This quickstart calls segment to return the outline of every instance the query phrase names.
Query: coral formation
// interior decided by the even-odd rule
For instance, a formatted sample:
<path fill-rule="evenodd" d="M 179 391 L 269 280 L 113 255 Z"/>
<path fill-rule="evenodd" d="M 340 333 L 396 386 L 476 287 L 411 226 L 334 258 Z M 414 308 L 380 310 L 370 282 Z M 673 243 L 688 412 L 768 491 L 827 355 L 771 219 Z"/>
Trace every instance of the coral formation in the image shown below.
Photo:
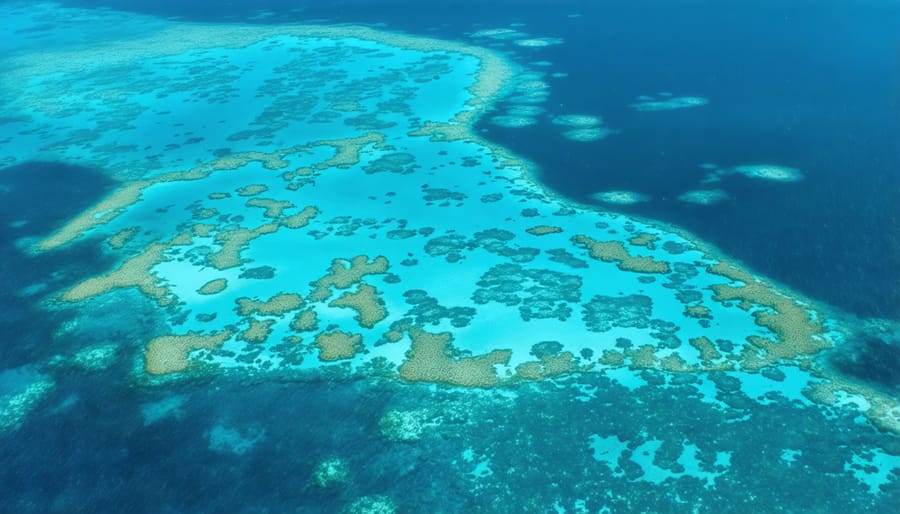
<path fill-rule="evenodd" d="M 653 233 L 643 232 L 632 237 L 627 240 L 632 245 L 645 247 L 649 249 L 655 249 L 655 242 L 659 240 L 659 236 Z"/>
<path fill-rule="evenodd" d="M 117 357 L 119 348 L 116 344 L 102 344 L 87 347 L 80 350 L 72 357 L 72 364 L 86 370 L 98 371 L 107 369 L 111 366 Z"/>
<path fill-rule="evenodd" d="M 55 386 L 55 381 L 48 376 L 17 370 L 13 370 L 16 374 L 23 375 L 27 381 L 27 385 L 17 392 L 0 396 L 0 434 L 19 427 L 29 414 L 50 392 Z M 2 374 L 7 374 L 12 372 L 6 369 Z"/>
<path fill-rule="evenodd" d="M 452 354 L 452 335 L 448 333 L 433 334 L 414 327 L 407 330 L 412 343 L 405 360 L 398 369 L 399 374 L 402 379 L 413 382 L 434 382 L 467 387 L 490 387 L 498 384 L 499 380 L 494 366 L 507 364 L 511 356 L 511 350 L 495 350 L 484 355 L 455 358 Z"/>
<path fill-rule="evenodd" d="M 469 324 L 476 313 L 476 309 L 462 306 L 446 307 L 441 305 L 436 298 L 429 296 L 425 290 L 408 290 L 403 295 L 406 302 L 412 306 L 405 314 L 405 318 L 399 322 L 410 322 L 419 326 L 430 325 L 438 325 L 445 319 L 449 320 L 453 327 L 461 328 Z"/>
<path fill-rule="evenodd" d="M 347 464 L 344 460 L 337 457 L 330 457 L 318 463 L 313 473 L 313 480 L 315 484 L 321 488 L 328 488 L 343 485 L 349 481 L 349 468 Z"/>
<path fill-rule="evenodd" d="M 560 115 L 552 118 L 552 122 L 555 124 L 566 126 L 582 128 L 587 128 L 603 124 L 602 117 L 593 115 L 577 114 L 570 114 L 568 115 Z"/>
<path fill-rule="evenodd" d="M 107 240 L 107 244 L 113 249 L 120 249 L 126 246 L 126 244 L 134 238 L 140 231 L 140 227 L 128 227 L 117 232 Z"/>
<path fill-rule="evenodd" d="M 343 514 L 396 514 L 398 510 L 395 502 L 388 497 L 383 495 L 377 495 L 375 496 L 366 496 L 359 498 L 349 505 Z"/>
<path fill-rule="evenodd" d="M 272 330 L 271 327 L 275 322 L 275 320 L 258 320 L 254 318 L 248 318 L 249 322 L 249 326 L 237 335 L 237 339 L 251 343 L 261 343 L 266 341 Z"/>
<path fill-rule="evenodd" d="M 427 429 L 438 426 L 440 423 L 432 418 L 426 409 L 418 409 L 414 410 L 391 410 L 385 413 L 379 421 L 378 425 L 380 433 L 389 441 L 410 442 L 419 441 Z"/>
<path fill-rule="evenodd" d="M 168 288 L 158 285 L 160 278 L 150 270 L 159 263 L 166 259 L 165 252 L 170 248 L 172 243 L 152 243 L 145 248 L 143 252 L 125 261 L 116 269 L 102 275 L 84 280 L 66 291 L 60 296 L 61 300 L 68 302 L 78 302 L 106 293 L 115 289 L 134 287 L 156 301 L 162 306 L 168 305 L 175 300 Z"/>
<path fill-rule="evenodd" d="M 472 297 L 473 301 L 479 305 L 494 302 L 509 306 L 517 306 L 523 320 L 556 318 L 564 322 L 572 313 L 572 304 L 577 304 L 581 297 L 582 276 L 570 275 L 547 269 L 528 269 L 516 264 L 501 264 L 493 267 L 483 274 Z"/>
<path fill-rule="evenodd" d="M 253 314 L 258 314 L 262 316 L 282 316 L 286 313 L 299 309 L 304 305 L 304 300 L 299 294 L 293 293 L 278 293 L 267 300 L 263 301 L 253 299 L 245 297 L 241 297 L 236 300 L 238 306 L 237 311 L 242 316 L 249 316 Z"/>
<path fill-rule="evenodd" d="M 203 349 L 208 350 L 214 350 L 224 343 L 232 334 L 226 330 L 219 333 L 204 335 L 192 332 L 182 335 L 171 335 L 156 337 L 147 343 L 144 353 L 144 371 L 151 375 L 161 375 L 184 371 L 189 367 L 188 357 L 190 352 Z"/>
<path fill-rule="evenodd" d="M 639 97 L 637 102 L 631 104 L 632 109 L 643 112 L 662 111 L 687 108 L 703 106 L 708 104 L 709 100 L 705 98 L 688 96 L 680 97 L 671 97 L 661 94 L 660 97 L 665 97 L 658 99 L 648 96 Z"/>
<path fill-rule="evenodd" d="M 616 240 L 608 241 L 598 241 L 584 235 L 577 235 L 571 239 L 577 245 L 587 249 L 591 257 L 606 262 L 616 262 L 620 270 L 644 273 L 658 273 L 662 274 L 669 273 L 670 269 L 669 264 L 664 261 L 658 261 L 651 257 L 635 257 L 629 254 L 622 242 Z"/>
<path fill-rule="evenodd" d="M 268 191 L 268 187 L 264 184 L 253 184 L 245 186 L 239 187 L 236 191 L 237 195 L 246 197 L 255 196 L 264 192 Z"/>
<path fill-rule="evenodd" d="M 615 133 L 615 131 L 604 127 L 596 127 L 592 128 L 585 128 L 569 130 L 564 132 L 563 135 L 566 139 L 577 142 L 591 142 L 601 140 Z"/>
<path fill-rule="evenodd" d="M 256 197 L 248 200 L 245 205 L 249 207 L 257 207 L 265 209 L 263 215 L 264 217 L 271 218 L 280 218 L 285 210 L 295 207 L 294 204 L 288 201 L 281 201 L 269 198 L 264 198 Z"/>
<path fill-rule="evenodd" d="M 530 227 L 525 231 L 533 235 L 539 236 L 557 233 L 563 232 L 562 228 L 557 226 L 541 225 Z"/>
<path fill-rule="evenodd" d="M 315 344 L 319 351 L 319 359 L 326 362 L 353 358 L 356 354 L 362 350 L 362 337 L 358 334 L 353 334 L 338 330 L 333 332 L 317 334 L 315 338 Z"/>
<path fill-rule="evenodd" d="M 630 295 L 622 297 L 615 297 L 596 295 L 583 305 L 583 320 L 588 329 L 594 332 L 606 332 L 615 327 L 647 328 L 651 326 L 652 306 L 652 299 L 644 295 Z"/>
<path fill-rule="evenodd" d="M 359 313 L 354 317 L 361 327 L 366 328 L 371 328 L 377 323 L 387 317 L 388 314 L 379 293 L 375 287 L 367 284 L 360 284 L 356 292 L 346 292 L 338 298 L 329 303 L 329 306 L 351 308 Z"/>
<path fill-rule="evenodd" d="M 387 258 L 383 256 L 376 256 L 370 263 L 367 255 L 359 255 L 349 260 L 343 259 L 334 259 L 328 274 L 312 283 L 315 289 L 309 296 L 310 301 L 324 301 L 332 295 L 331 288 L 346 289 L 361 280 L 363 276 L 375 274 L 382 274 L 387 272 L 389 266 Z"/>
<path fill-rule="evenodd" d="M 317 328 L 318 324 L 317 316 L 314 310 L 308 309 L 299 312 L 295 315 L 290 324 L 290 328 L 295 331 L 300 332 L 315 330 Z"/>
<path fill-rule="evenodd" d="M 629 205 L 648 201 L 651 199 L 646 195 L 631 191 L 605 191 L 593 194 L 591 197 L 600 202 L 617 205 Z"/>
<path fill-rule="evenodd" d="M 714 284 L 709 288 L 713 290 L 713 300 L 720 302 L 740 301 L 744 309 L 752 309 L 752 314 L 757 324 L 770 330 L 778 337 L 774 339 L 752 335 L 746 338 L 750 344 L 741 355 L 741 364 L 744 369 L 757 370 L 782 360 L 795 360 L 801 357 L 816 354 L 831 347 L 832 343 L 826 336 L 826 330 L 821 321 L 811 315 L 809 307 L 801 305 L 796 301 L 781 294 L 772 287 L 733 266 L 722 261 L 708 268 L 709 272 L 741 283 L 742 285 Z M 753 305 L 760 306 L 753 309 Z"/>
<path fill-rule="evenodd" d="M 202 295 L 212 295 L 217 294 L 225 290 L 228 284 L 227 279 L 223 278 L 217 278 L 219 279 L 214 279 L 207 282 L 198 289 L 197 292 Z"/>

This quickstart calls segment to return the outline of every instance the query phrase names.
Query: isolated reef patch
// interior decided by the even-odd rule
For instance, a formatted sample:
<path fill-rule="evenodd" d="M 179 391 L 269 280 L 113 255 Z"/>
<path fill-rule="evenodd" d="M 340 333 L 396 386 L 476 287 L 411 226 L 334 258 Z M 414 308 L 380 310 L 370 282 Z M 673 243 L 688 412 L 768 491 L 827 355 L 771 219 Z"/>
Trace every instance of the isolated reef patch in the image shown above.
<path fill-rule="evenodd" d="M 634 109 L 642 112 L 663 111 L 690 108 L 703 106 L 709 103 L 708 99 L 701 97 L 690 96 L 674 97 L 661 94 L 658 97 L 644 96 L 639 97 L 636 102 L 630 105 Z"/>
<path fill-rule="evenodd" d="M 594 128 L 586 128 L 570 130 L 563 133 L 563 136 L 567 139 L 578 142 L 587 142 L 598 141 L 605 138 L 610 135 L 616 133 L 613 130 L 599 127 Z"/>
<path fill-rule="evenodd" d="M 764 165 L 747 165 L 735 166 L 731 171 L 745 176 L 749 178 L 754 178 L 780 182 L 796 182 L 803 179 L 803 174 L 798 169 L 785 166 L 773 165 L 766 164 Z"/>
<path fill-rule="evenodd" d="M 526 116 L 502 115 L 491 118 L 491 123 L 504 128 L 520 128 L 534 125 L 537 121 L 535 118 Z"/>
<path fill-rule="evenodd" d="M 560 115 L 552 117 L 552 122 L 555 124 L 572 127 L 581 128 L 588 128 L 600 125 L 603 123 L 603 118 L 595 115 L 577 114 L 568 114 L 566 115 Z"/>
<path fill-rule="evenodd" d="M 718 189 L 713 190 L 693 190 L 685 192 L 678 196 L 679 201 L 700 205 L 710 205 L 722 202 L 729 198 L 726 192 Z"/>
<path fill-rule="evenodd" d="M 227 279 L 223 278 L 218 278 L 209 281 L 199 288 L 197 292 L 202 295 L 212 295 L 217 294 L 225 290 L 228 284 Z"/>
<path fill-rule="evenodd" d="M 649 201 L 650 197 L 641 193 L 630 191 L 620 191 L 609 191 L 599 192 L 592 195 L 592 198 L 603 203 L 623 205 L 629 205 Z"/>

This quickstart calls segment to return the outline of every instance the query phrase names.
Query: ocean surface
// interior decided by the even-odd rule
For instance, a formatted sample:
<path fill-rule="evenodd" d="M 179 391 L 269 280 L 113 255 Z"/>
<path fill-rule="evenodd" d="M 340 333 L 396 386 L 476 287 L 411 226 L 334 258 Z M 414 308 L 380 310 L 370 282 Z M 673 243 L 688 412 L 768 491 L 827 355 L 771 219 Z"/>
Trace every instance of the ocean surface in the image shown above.
<path fill-rule="evenodd" d="M 530 1 L 142 2 L 114 1 L 0 2 L 0 182 L 0 512 L 540 513 L 661 512 L 894 512 L 900 495 L 900 3 L 893 1 Z"/>
<path fill-rule="evenodd" d="M 582 2 L 430 2 L 427 8 L 415 2 L 350 1 L 308 5 L 286 2 L 255 3 L 252 10 L 273 10 L 265 23 L 318 19 L 344 23 L 383 24 L 386 28 L 459 40 L 479 28 L 522 23 L 532 32 L 564 38 L 566 44 L 533 51 L 518 49 L 520 59 L 549 61 L 548 71 L 569 74 L 554 83 L 545 107 L 550 115 L 574 111 L 598 112 L 619 135 L 603 145 L 574 145 L 562 140 L 546 118 L 525 129 L 506 130 L 481 123 L 489 138 L 539 163 L 541 181 L 556 192 L 576 201 L 591 203 L 591 193 L 613 189 L 634 190 L 652 196 L 652 201 L 619 209 L 686 228 L 761 273 L 848 312 L 865 317 L 900 318 L 900 243 L 897 239 L 900 172 L 900 62 L 898 6 L 891 1 L 783 1 L 737 2 L 651 0 Z M 676 200 L 679 195 L 700 185 L 703 163 L 726 165 L 747 162 L 776 162 L 803 170 L 808 179 L 793 187 L 730 177 L 722 186 L 729 195 L 729 201 L 701 208 Z M 211 11 L 199 3 L 187 8 L 179 2 L 109 2 L 101 5 L 199 21 L 233 21 L 254 12 L 237 2 Z M 628 108 L 636 97 L 665 91 L 710 98 L 709 106 L 664 117 L 647 115 Z"/>

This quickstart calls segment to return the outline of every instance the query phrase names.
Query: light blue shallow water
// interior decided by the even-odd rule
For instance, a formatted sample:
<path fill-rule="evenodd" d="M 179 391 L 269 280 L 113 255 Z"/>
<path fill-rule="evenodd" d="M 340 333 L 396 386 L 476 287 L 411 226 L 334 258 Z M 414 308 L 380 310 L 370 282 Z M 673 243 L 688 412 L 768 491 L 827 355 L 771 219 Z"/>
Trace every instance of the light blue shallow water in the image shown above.
<path fill-rule="evenodd" d="M 890 373 L 862 380 L 844 364 L 863 332 L 891 333 L 890 320 L 860 320 L 761 276 L 744 281 L 713 273 L 709 265 L 735 262 L 694 235 L 661 222 L 608 211 L 622 204 L 573 203 L 534 180 L 549 171 L 547 162 L 512 161 L 509 149 L 473 133 L 462 140 L 439 141 L 414 133 L 426 121 L 443 122 L 472 109 L 470 88 L 486 55 L 469 43 L 494 47 L 513 72 L 495 100 L 501 109 L 523 92 L 558 88 L 561 83 L 534 62 L 547 50 L 512 48 L 505 35 L 474 38 L 465 44 L 432 41 L 430 50 L 405 48 L 387 31 L 368 41 L 348 27 L 310 37 L 290 25 L 196 25 L 121 12 L 11 3 L 1 15 L 41 36 L 7 45 L 2 56 L 11 74 L 0 80 L 2 131 L 0 193 L 18 199 L 16 220 L 3 227 L 5 330 L 10 342 L 0 354 L 0 450 L 4 465 L 0 506 L 15 512 L 106 512 L 124 504 L 145 512 L 651 512 L 890 510 L 898 495 L 897 402 Z M 210 234 L 195 231 L 187 244 L 172 245 L 150 270 L 152 282 L 167 288 L 177 301 L 163 307 L 129 286 L 74 303 L 59 300 L 75 284 L 115 270 L 148 247 L 191 231 L 195 223 L 210 223 Z M 116 187 L 109 182 L 154 178 L 212 163 L 226 167 L 196 180 L 172 180 L 147 186 L 138 201 L 59 248 L 37 252 L 35 245 Z M 280 222 L 237 191 L 254 183 L 267 187 L 254 197 L 290 202 L 288 217 L 311 205 L 318 211 L 308 225 L 260 235 L 239 252 L 240 265 L 217 270 L 204 255 L 219 250 L 228 231 Z M 157 336 L 231 332 L 222 347 L 188 353 L 186 370 L 155 377 L 149 349 Z M 302 333 L 289 327 L 296 310 L 281 315 L 241 315 L 237 300 L 297 292 L 318 316 L 318 328 Z M 386 257 L 389 267 L 315 301 L 312 286 L 332 265 L 360 255 Z M 628 255 L 669 263 L 664 273 L 638 273 L 592 257 L 576 236 L 617 243 Z M 355 311 L 328 302 L 373 285 L 387 314 L 371 327 L 361 325 Z M 454 338 L 425 378 L 408 370 L 426 351 L 415 338 L 415 327 Z M 351 357 L 325 361 L 315 335 L 339 331 L 362 336 Z M 544 152 L 564 156 L 570 145 L 614 145 L 621 128 L 598 140 L 565 141 L 562 127 L 539 143 Z M 814 341 L 835 349 L 753 364 L 796 341 Z M 270 170 L 258 161 L 229 166 L 228 156 L 283 151 L 284 164 Z M 362 134 L 380 134 L 340 167 L 326 164 Z M 765 291 L 746 300 L 720 301 L 715 292 L 721 285 Z M 252 320 L 272 323 L 264 343 L 241 339 Z M 602 115 L 554 104 L 537 94 L 527 104 L 571 114 Z M 42 178 L 56 163 L 82 166 L 56 181 Z M 120 250 L 109 246 L 108 238 L 134 226 L 138 232 Z M 197 289 L 218 277 L 229 281 L 223 293 L 203 296 Z M 644 113 L 661 117 L 708 108 L 695 101 L 689 107 Z M 496 365 L 479 368 L 477 357 L 508 351 Z M 783 332 L 764 320 L 772 313 L 791 320 Z M 64 197 L 73 178 L 94 188 Z M 700 337 L 708 338 L 717 358 L 701 356 Z M 808 340 L 795 337 L 811 325 L 821 331 Z M 528 37 L 557 36 L 514 25 Z M 540 236 L 527 231 L 539 225 L 559 230 Z M 261 266 L 272 270 L 273 278 L 252 278 Z M 870 348 L 891 356 L 889 340 Z M 685 309 L 702 306 L 708 313 L 692 318 Z M 309 175 L 282 176 L 320 163 Z M 643 233 L 657 236 L 649 245 L 633 238 Z M 84 43 L 85 27 L 103 26 Z M 791 185 L 758 177 L 775 189 Z M 458 387 L 472 380 L 491 387 Z M 772 304 L 769 290 L 788 303 Z M 777 340 L 770 348 L 753 338 Z"/>

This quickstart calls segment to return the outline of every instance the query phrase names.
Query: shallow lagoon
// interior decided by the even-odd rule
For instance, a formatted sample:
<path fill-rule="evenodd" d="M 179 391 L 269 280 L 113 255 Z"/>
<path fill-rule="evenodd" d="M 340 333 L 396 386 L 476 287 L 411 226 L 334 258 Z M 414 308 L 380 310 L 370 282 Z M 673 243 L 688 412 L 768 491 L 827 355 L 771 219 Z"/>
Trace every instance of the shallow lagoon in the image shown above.
<path fill-rule="evenodd" d="M 891 396 L 844 378 L 809 358 L 846 337 L 839 323 L 806 298 L 744 272 L 694 237 L 671 227 L 560 200 L 532 180 L 531 164 L 471 133 L 469 125 L 522 76 L 520 65 L 478 47 L 357 28 L 241 27 L 228 31 L 134 17 L 139 41 L 112 42 L 118 61 L 97 61 L 90 52 L 34 50 L 14 56 L 17 72 L 4 87 L 5 95 L 29 85 L 5 107 L 13 117 L 29 112 L 37 128 L 5 163 L 35 160 L 38 140 L 47 159 L 88 161 L 126 184 L 46 239 L 19 241 L 41 257 L 87 242 L 107 249 L 106 271 L 70 272 L 75 283 L 46 294 L 41 308 L 74 316 L 28 366 L 4 370 L 4 418 L 11 473 L 44 463 L 50 452 L 12 447 L 19 438 L 31 437 L 68 456 L 60 468 L 75 475 L 87 456 L 52 440 L 48 423 L 60 423 L 79 442 L 93 432 L 120 443 L 95 447 L 111 497 L 136 499 L 142 492 L 126 485 L 114 466 L 131 462 L 155 487 L 166 487 L 166 469 L 213 469 L 219 483 L 231 484 L 255 471 L 259 458 L 269 463 L 260 484 L 282 472 L 294 476 L 268 500 L 247 500 L 256 486 L 248 481 L 225 496 L 250 510 L 294 504 L 308 510 L 356 512 L 380 503 L 399 510 L 503 511 L 489 499 L 501 497 L 511 511 L 525 504 L 564 511 L 684 507 L 689 495 L 697 508 L 712 509 L 749 487 L 767 490 L 775 476 L 796 475 L 799 484 L 830 469 L 827 491 L 843 490 L 846 502 L 889 505 L 896 489 L 896 404 Z M 59 505 L 106 505 L 100 493 L 43 472 Z M 167 509 L 217 510 L 220 499 L 174 487 L 158 501 Z M 263 303 L 282 293 L 300 294 L 301 304 L 244 311 L 247 298 Z M 327 435 L 310 429 L 288 442 L 289 428 L 299 423 L 340 428 Z M 37 486 L 16 480 L 15 505 L 24 509 Z M 276 76 L 247 69 L 260 61 L 281 64 Z M 596 494 L 607 480 L 621 484 L 623 495 Z M 226 286 L 215 294 L 200 294 L 204 285 L 223 278 Z M 804 419 L 805 432 L 772 432 L 771 426 L 794 426 Z M 153 73 L 145 94 L 122 96 Z M 446 490 L 430 493 L 427 476 L 438 476 Z M 315 312 L 313 327 L 296 321 L 300 312 Z M 207 75 L 188 72 L 214 58 Z M 397 478 L 423 487 L 410 495 Z M 64 87 L 73 92 L 62 98 L 47 93 Z M 174 449 L 161 441 L 186 435 Z M 684 495 L 668 496 L 669 485 L 684 489 Z M 559 449 L 567 458 L 555 460 L 547 448 Z M 794 496 L 774 496 L 773 502 L 788 504 Z M 349 469 L 328 479 L 321 471 Z M 764 463 L 769 472 L 750 485 Z M 167 104 L 174 95 L 187 109 Z M 549 469 L 559 478 L 544 484 Z M 831 433 L 838 425 L 853 435 Z"/>

